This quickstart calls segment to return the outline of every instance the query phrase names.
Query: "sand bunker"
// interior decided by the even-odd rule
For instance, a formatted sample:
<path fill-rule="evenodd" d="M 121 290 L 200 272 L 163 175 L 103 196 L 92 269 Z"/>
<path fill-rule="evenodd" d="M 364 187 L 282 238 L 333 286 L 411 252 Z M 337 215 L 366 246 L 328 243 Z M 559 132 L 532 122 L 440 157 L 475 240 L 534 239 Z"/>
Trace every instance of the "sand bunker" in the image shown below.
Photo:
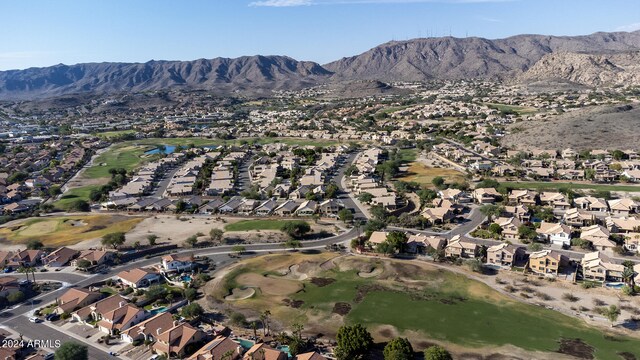
<path fill-rule="evenodd" d="M 75 227 L 86 226 L 87 224 L 87 223 L 81 220 L 66 220 L 65 223 L 71 226 Z"/>
<path fill-rule="evenodd" d="M 232 294 L 225 297 L 225 300 L 232 300 L 230 301 L 238 300 L 242 300 L 250 298 L 254 296 L 256 292 L 255 289 L 251 288 L 235 288 L 232 290 Z"/>
<path fill-rule="evenodd" d="M 280 296 L 289 295 L 297 292 L 302 289 L 302 285 L 300 282 L 279 277 L 267 277 L 254 273 L 241 274 L 237 279 L 238 283 L 248 287 L 258 287 L 264 294 Z"/>
<path fill-rule="evenodd" d="M 282 278 L 292 280 L 300 281 L 304 280 L 308 278 L 308 275 L 304 273 L 300 272 L 299 273 L 300 265 L 298 264 L 294 264 L 285 270 L 280 272 L 282 275 L 279 277 Z"/>

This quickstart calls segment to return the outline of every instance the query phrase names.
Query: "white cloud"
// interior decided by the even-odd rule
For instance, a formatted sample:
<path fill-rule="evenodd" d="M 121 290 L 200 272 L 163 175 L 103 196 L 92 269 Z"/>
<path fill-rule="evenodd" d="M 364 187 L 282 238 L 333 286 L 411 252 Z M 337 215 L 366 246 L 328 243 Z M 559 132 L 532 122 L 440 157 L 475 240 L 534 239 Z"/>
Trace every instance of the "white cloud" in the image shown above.
<path fill-rule="evenodd" d="M 260 1 L 256 1 L 249 4 L 249 6 L 277 7 L 284 7 L 303 6 L 307 6 L 313 4 L 312 0 L 264 0 Z"/>
<path fill-rule="evenodd" d="M 250 2 L 249 6 L 276 7 L 292 7 L 299 6 L 322 5 L 333 5 L 356 4 L 399 4 L 422 3 L 445 3 L 458 4 L 481 3 L 512 2 L 519 0 L 262 0 L 258 1 Z"/>
<path fill-rule="evenodd" d="M 640 22 L 635 23 L 622 26 L 619 26 L 617 29 L 616 27 L 616 31 L 621 31 L 632 32 L 638 30 L 640 30 Z"/>

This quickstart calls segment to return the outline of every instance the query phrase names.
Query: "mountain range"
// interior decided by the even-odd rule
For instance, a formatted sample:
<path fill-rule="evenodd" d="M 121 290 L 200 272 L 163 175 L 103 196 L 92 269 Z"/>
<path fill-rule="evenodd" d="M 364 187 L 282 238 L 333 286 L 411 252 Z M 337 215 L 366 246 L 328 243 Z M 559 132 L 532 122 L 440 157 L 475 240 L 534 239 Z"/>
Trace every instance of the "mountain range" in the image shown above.
<path fill-rule="evenodd" d="M 474 37 L 466 38 L 442 37 L 387 42 L 358 55 L 342 59 L 323 65 L 308 61 L 300 61 L 284 56 L 249 56 L 232 59 L 220 58 L 189 61 L 151 61 L 144 63 L 90 63 L 18 70 L 0 71 L 0 99 L 19 99 L 38 98 L 78 93 L 113 93 L 129 91 L 134 92 L 167 89 L 205 89 L 220 93 L 268 91 L 305 88 L 316 84 L 366 80 L 390 82 L 401 81 L 426 81 L 436 79 L 482 78 L 500 80 L 521 80 L 560 79 L 590 86 L 597 86 L 632 81 L 637 82 L 640 77 L 640 69 L 637 61 L 640 57 L 640 31 L 632 32 L 598 33 L 582 36 L 561 36 L 521 35 L 495 40 Z"/>

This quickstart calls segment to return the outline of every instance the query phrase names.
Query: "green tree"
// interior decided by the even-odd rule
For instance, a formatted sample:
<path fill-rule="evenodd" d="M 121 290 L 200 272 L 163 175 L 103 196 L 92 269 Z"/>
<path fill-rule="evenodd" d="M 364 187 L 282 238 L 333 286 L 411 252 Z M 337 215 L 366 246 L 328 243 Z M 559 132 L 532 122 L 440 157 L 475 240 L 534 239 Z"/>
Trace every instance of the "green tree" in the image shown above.
<path fill-rule="evenodd" d="M 390 242 L 386 241 L 379 243 L 376 246 L 376 252 L 389 256 L 395 253 L 395 247 Z"/>
<path fill-rule="evenodd" d="M 27 249 L 32 250 L 39 250 L 43 248 L 44 248 L 44 244 L 41 241 L 34 239 L 27 241 Z"/>
<path fill-rule="evenodd" d="M 180 311 L 181 316 L 182 316 L 187 319 L 195 319 L 201 316 L 204 312 L 204 311 L 200 304 L 196 303 L 197 302 L 193 302 L 181 308 L 181 313 Z"/>
<path fill-rule="evenodd" d="M 17 292 L 13 292 L 7 295 L 7 301 L 9 301 L 11 303 L 17 303 L 22 302 L 25 298 L 25 294 L 21 291 L 15 291 Z"/>
<path fill-rule="evenodd" d="M 285 242 L 282 243 L 282 246 L 286 249 L 291 249 L 295 250 L 302 247 L 302 245 L 301 241 L 293 239 L 290 239 Z"/>
<path fill-rule="evenodd" d="M 189 247 L 196 247 L 194 246 L 198 243 L 198 239 L 196 235 L 191 235 L 193 236 L 188 237 L 184 242 L 185 245 Z"/>
<path fill-rule="evenodd" d="M 158 236 L 154 234 L 151 234 L 147 236 L 147 239 L 150 246 L 154 246 L 155 245 L 158 238 Z"/>
<path fill-rule="evenodd" d="M 197 296 L 197 290 L 192 288 L 188 288 L 183 290 L 183 297 L 189 301 L 190 302 L 196 300 Z"/>
<path fill-rule="evenodd" d="M 88 348 L 86 345 L 82 345 L 75 342 L 65 342 L 55 351 L 54 356 L 54 360 L 88 360 Z"/>
<path fill-rule="evenodd" d="M 537 238 L 537 234 L 535 230 L 529 226 L 523 224 L 518 227 L 518 234 L 520 239 L 525 239 L 531 241 L 536 239 Z"/>
<path fill-rule="evenodd" d="M 232 251 L 240 255 L 246 251 L 246 248 L 244 246 L 240 245 L 236 245 L 232 247 Z"/>
<path fill-rule="evenodd" d="M 612 328 L 615 322 L 618 318 L 621 313 L 620 309 L 615 305 L 611 305 L 605 310 L 604 314 L 611 323 Z"/>
<path fill-rule="evenodd" d="M 220 229 L 214 228 L 212 229 L 211 229 L 209 233 L 212 242 L 221 242 L 224 236 L 224 231 Z"/>
<path fill-rule="evenodd" d="M 156 300 L 165 298 L 168 291 L 166 288 L 161 285 L 154 285 L 149 287 L 147 291 L 144 293 L 145 299 L 151 302 Z"/>
<path fill-rule="evenodd" d="M 373 340 L 371 334 L 367 331 L 365 327 L 360 324 L 357 324 L 352 326 L 344 325 L 339 328 L 336 336 L 337 346 L 335 352 L 338 360 L 353 360 L 364 359 L 373 344 Z"/>
<path fill-rule="evenodd" d="M 89 212 L 90 210 L 90 204 L 86 201 L 81 199 L 77 199 L 72 201 L 67 205 L 67 209 L 70 213 L 75 211 L 80 212 Z"/>
<path fill-rule="evenodd" d="M 413 353 L 413 349 L 411 343 L 405 338 L 396 338 L 387 343 L 388 344 L 384 347 L 383 354 L 385 360 L 411 360 L 414 358 Z"/>
<path fill-rule="evenodd" d="M 113 232 L 115 233 L 111 233 L 105 234 L 102 238 L 101 243 L 106 246 L 110 246 L 115 249 L 116 249 L 123 244 L 126 240 L 125 233 L 123 232 Z"/>
<path fill-rule="evenodd" d="M 362 193 L 357 196 L 359 197 L 357 197 L 360 202 L 367 204 L 371 202 L 373 200 L 374 196 L 370 193 L 366 192 L 362 192 Z"/>
<path fill-rule="evenodd" d="M 431 181 L 434 186 L 439 189 L 443 188 L 445 186 L 445 182 L 444 178 L 440 176 L 436 176 Z"/>
<path fill-rule="evenodd" d="M 408 241 L 408 237 L 407 237 L 406 233 L 399 231 L 392 231 L 387 234 L 386 238 L 386 242 L 390 243 L 393 247 L 395 249 L 399 252 L 403 252 L 404 248 L 406 245 Z"/>
<path fill-rule="evenodd" d="M 451 355 L 447 350 L 442 347 L 438 345 L 435 345 L 425 349 L 424 354 L 424 359 L 427 360 L 452 360 L 452 356 Z"/>
<path fill-rule="evenodd" d="M 339 192 L 339 187 L 334 183 L 329 183 L 331 184 L 327 185 L 325 192 L 325 198 L 336 198 Z"/>
<path fill-rule="evenodd" d="M 501 226 L 500 225 L 496 223 L 492 223 L 488 228 L 491 233 L 499 235 L 501 234 L 503 230 Z"/>
<path fill-rule="evenodd" d="M 49 188 L 48 192 L 51 197 L 54 197 L 61 194 L 62 192 L 60 186 L 54 185 Z"/>
<path fill-rule="evenodd" d="M 90 261 L 85 259 L 82 259 L 77 261 L 77 267 L 81 269 L 86 269 L 91 266 L 91 262 Z"/>
<path fill-rule="evenodd" d="M 352 221 L 354 217 L 353 214 L 350 209 L 341 209 L 338 213 L 338 218 L 345 223 Z"/>
<path fill-rule="evenodd" d="M 281 228 L 281 231 L 288 235 L 291 239 L 297 239 L 302 237 L 306 234 L 311 231 L 310 225 L 305 221 L 286 221 Z"/>
<path fill-rule="evenodd" d="M 483 215 L 487 216 L 487 222 L 491 223 L 493 217 L 498 217 L 504 210 L 504 208 L 500 206 L 493 204 L 488 204 L 480 207 L 479 210 Z"/>

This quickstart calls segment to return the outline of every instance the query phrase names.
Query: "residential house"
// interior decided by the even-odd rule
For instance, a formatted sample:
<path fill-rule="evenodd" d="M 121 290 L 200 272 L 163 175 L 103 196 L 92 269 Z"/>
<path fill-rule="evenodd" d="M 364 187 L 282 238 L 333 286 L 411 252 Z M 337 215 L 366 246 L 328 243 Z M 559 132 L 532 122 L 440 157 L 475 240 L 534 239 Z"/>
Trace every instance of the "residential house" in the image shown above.
<path fill-rule="evenodd" d="M 159 334 L 174 326 L 173 316 L 167 312 L 162 312 L 131 327 L 121 332 L 121 338 L 128 343 L 132 343 L 137 340 L 140 340 L 148 342 L 154 342 Z"/>
<path fill-rule="evenodd" d="M 463 238 L 459 235 L 457 235 L 450 239 L 448 244 L 445 248 L 445 255 L 448 257 L 473 258 L 477 257 L 479 255 L 480 247 L 477 243 L 473 242 L 470 240 Z"/>
<path fill-rule="evenodd" d="M 517 261 L 521 261 L 525 258 L 526 252 L 524 247 L 517 246 L 510 244 L 505 243 L 501 243 L 490 247 L 487 250 L 487 264 L 493 265 L 497 265 L 505 267 L 511 267 L 515 265 Z"/>
<path fill-rule="evenodd" d="M 571 229 L 569 226 L 562 224 L 545 222 L 543 221 L 540 226 L 536 231 L 540 240 L 559 246 L 570 246 L 571 234 Z"/>
<path fill-rule="evenodd" d="M 321 215 L 327 217 L 336 217 L 340 211 L 345 208 L 345 207 L 342 201 L 337 199 L 328 199 L 321 202 L 318 206 L 318 210 Z"/>
<path fill-rule="evenodd" d="M 563 219 L 566 224 L 571 226 L 575 228 L 593 224 L 597 220 L 594 214 L 586 210 L 583 210 L 579 208 L 572 208 L 564 212 Z"/>
<path fill-rule="evenodd" d="M 528 190 L 512 190 L 508 197 L 509 203 L 530 206 L 536 205 L 537 201 L 537 195 L 535 192 Z"/>
<path fill-rule="evenodd" d="M 493 188 L 478 188 L 473 191 L 472 196 L 476 203 L 481 204 L 488 204 L 495 203 L 502 195 Z"/>
<path fill-rule="evenodd" d="M 610 258 L 598 251 L 596 251 L 591 253 L 585 254 L 581 261 L 581 265 L 584 279 L 604 282 L 605 281 L 615 281 L 617 282 L 622 281 L 622 273 L 624 270 L 624 265 L 613 263 Z"/>
<path fill-rule="evenodd" d="M 81 253 L 77 250 L 65 247 L 61 247 L 47 255 L 43 258 L 43 262 L 46 266 L 51 267 L 60 267 L 68 265 L 74 259 Z"/>
<path fill-rule="evenodd" d="M 531 219 L 531 212 L 526 206 L 522 205 L 516 205 L 514 206 L 505 206 L 504 210 L 502 215 L 508 217 L 513 217 L 517 218 L 520 222 L 529 222 Z"/>
<path fill-rule="evenodd" d="M 239 359 L 243 351 L 242 347 L 236 342 L 227 337 L 219 336 L 208 343 L 187 359 L 188 360 L 235 360 Z"/>
<path fill-rule="evenodd" d="M 381 231 L 375 231 L 373 232 L 372 232 L 370 238 L 369 236 L 368 242 L 370 246 L 374 247 L 381 243 L 385 243 L 388 233 L 389 232 Z"/>
<path fill-rule="evenodd" d="M 286 201 L 277 207 L 274 211 L 275 214 L 281 216 L 292 216 L 297 208 L 299 207 L 299 203 L 293 200 L 286 200 Z"/>
<path fill-rule="evenodd" d="M 261 216 L 267 216 L 271 214 L 278 206 L 276 200 L 272 198 L 265 201 L 258 206 L 255 210 L 255 214 Z"/>
<path fill-rule="evenodd" d="M 606 199 L 598 198 L 590 196 L 586 196 L 584 197 L 579 197 L 574 199 L 575 205 L 580 209 L 599 212 L 607 212 L 609 208 Z"/>
<path fill-rule="evenodd" d="M 441 250 L 445 247 L 447 242 L 444 237 L 436 236 L 429 236 L 422 234 L 413 234 L 409 236 L 406 246 L 406 252 L 411 253 L 428 253 L 434 250 Z"/>
<path fill-rule="evenodd" d="M 299 216 L 310 216 L 314 214 L 315 214 L 317 207 L 317 202 L 313 200 L 306 200 L 308 201 L 304 201 L 295 211 L 295 214 Z"/>
<path fill-rule="evenodd" d="M 78 266 L 78 261 L 85 260 L 90 262 L 92 266 L 101 265 L 113 260 L 115 256 L 115 252 L 111 251 L 101 250 L 83 250 L 78 257 L 71 261 L 71 266 Z"/>
<path fill-rule="evenodd" d="M 327 358 L 323 356 L 316 352 L 307 352 L 309 353 L 300 354 L 294 359 L 296 360 L 327 360 Z"/>
<path fill-rule="evenodd" d="M 612 251 L 618 245 L 609 239 L 610 235 L 610 231 L 606 228 L 602 226 L 598 225 L 594 225 L 590 226 L 581 228 L 580 238 L 587 241 L 591 242 L 594 248 L 599 251 Z"/>
<path fill-rule="evenodd" d="M 103 295 L 102 293 L 89 291 L 81 288 L 70 288 L 61 296 L 56 300 L 57 306 L 53 311 L 58 314 L 71 313 L 80 308 L 85 307 L 101 299 Z"/>
<path fill-rule="evenodd" d="M 636 232 L 634 233 L 630 233 L 624 234 L 624 248 L 628 251 L 635 253 L 636 253 L 640 252 L 640 233 Z"/>
<path fill-rule="evenodd" d="M 182 323 L 174 326 L 157 335 L 156 340 L 152 347 L 156 353 L 164 354 L 170 357 L 184 357 L 188 345 L 200 342 L 204 340 L 206 335 L 203 331 L 194 327 L 187 323 Z"/>
<path fill-rule="evenodd" d="M 134 269 L 122 271 L 116 275 L 126 286 L 130 286 L 134 288 L 146 287 L 153 283 L 157 283 L 160 282 L 160 278 L 159 274 L 142 268 L 134 268 Z"/>
<path fill-rule="evenodd" d="M 556 251 L 552 250 L 544 250 L 531 253 L 529 257 L 528 268 L 534 273 L 546 275 L 558 275 L 560 269 L 568 263 L 568 258 Z"/>
<path fill-rule="evenodd" d="M 500 217 L 495 219 L 494 223 L 500 226 L 502 230 L 501 235 L 506 239 L 511 240 L 518 239 L 519 237 L 518 229 L 522 224 L 517 218 L 513 217 Z"/>
<path fill-rule="evenodd" d="M 242 359 L 245 360 L 287 360 L 288 356 L 284 352 L 274 349 L 270 347 L 264 343 L 258 343 L 251 347 L 244 355 Z"/>
<path fill-rule="evenodd" d="M 119 295 L 116 294 L 81 308 L 73 313 L 72 316 L 74 319 L 80 322 L 93 321 L 99 321 L 102 317 L 102 315 L 107 313 L 115 309 L 123 306 L 127 304 L 128 300 Z"/>
<path fill-rule="evenodd" d="M 539 195 L 540 203 L 545 206 L 549 206 L 555 209 L 567 209 L 571 207 L 571 205 L 564 194 L 557 192 L 543 192 Z"/>
<path fill-rule="evenodd" d="M 5 265 L 5 267 L 15 268 L 24 267 L 34 267 L 41 262 L 42 257 L 45 253 L 41 250 L 25 250 L 19 251 L 13 253 L 13 256 L 9 259 Z"/>
<path fill-rule="evenodd" d="M 144 309 L 139 308 L 133 304 L 128 303 L 101 314 L 100 320 L 97 324 L 98 328 L 103 332 L 107 334 L 114 335 L 118 334 L 123 330 L 125 330 L 135 325 L 145 319 L 146 315 Z"/>
<path fill-rule="evenodd" d="M 640 206 L 637 202 L 629 198 L 622 198 L 620 199 L 609 200 L 608 203 L 611 213 L 620 215 L 627 216 L 634 213 L 637 213 Z"/>
<path fill-rule="evenodd" d="M 194 254 L 184 255 L 169 254 L 162 257 L 161 263 L 161 267 L 164 272 L 181 272 L 191 270 L 196 266 L 193 255 Z"/>

